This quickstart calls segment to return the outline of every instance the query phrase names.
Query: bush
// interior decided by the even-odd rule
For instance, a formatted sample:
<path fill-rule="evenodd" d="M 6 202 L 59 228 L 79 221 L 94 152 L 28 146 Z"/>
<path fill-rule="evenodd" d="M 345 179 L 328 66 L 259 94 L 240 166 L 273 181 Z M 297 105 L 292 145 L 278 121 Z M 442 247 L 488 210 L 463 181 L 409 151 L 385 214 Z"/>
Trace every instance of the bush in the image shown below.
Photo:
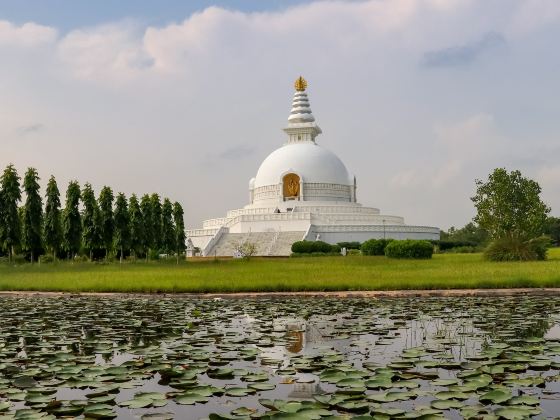
<path fill-rule="evenodd" d="M 393 242 L 393 239 L 371 239 L 364 242 L 361 246 L 361 251 L 363 255 L 385 255 L 385 249 L 389 243 Z"/>
<path fill-rule="evenodd" d="M 542 236 L 526 241 L 516 238 L 505 238 L 497 239 L 491 242 L 484 252 L 485 258 L 492 261 L 520 261 L 545 260 L 548 249 L 551 245 L 550 237 Z"/>
<path fill-rule="evenodd" d="M 336 245 L 331 245 L 330 248 L 331 248 L 330 253 L 341 253 L 341 248 L 339 244 L 334 244 Z"/>
<path fill-rule="evenodd" d="M 85 255 L 75 255 L 74 260 L 74 262 L 89 262 L 89 258 Z"/>
<path fill-rule="evenodd" d="M 394 258 L 423 259 L 427 259 L 432 258 L 433 250 L 433 246 L 429 241 L 421 240 L 404 240 L 400 241 L 393 241 L 386 246 L 385 251 L 385 255 L 390 258 Z"/>
<path fill-rule="evenodd" d="M 160 254 L 159 250 L 150 250 L 149 255 L 149 259 L 152 260 L 159 260 L 160 258 Z"/>
<path fill-rule="evenodd" d="M 291 251 L 296 254 L 304 254 L 311 253 L 311 246 L 312 242 L 310 241 L 298 241 L 293 243 L 291 247 Z"/>
<path fill-rule="evenodd" d="M 454 247 L 445 252 L 447 253 L 475 253 L 477 252 L 477 248 L 472 246 L 457 246 L 459 247 Z"/>
<path fill-rule="evenodd" d="M 466 241 L 444 240 L 439 240 L 437 241 L 431 241 L 432 244 L 438 247 L 441 252 L 444 252 L 453 250 L 456 248 L 473 247 L 474 249 L 477 245 L 477 243 L 472 241 Z"/>
<path fill-rule="evenodd" d="M 319 241 L 298 241 L 293 243 L 291 249 L 293 253 L 298 254 L 324 253 L 326 254 L 333 253 L 339 253 L 341 248 L 337 245 L 332 245 L 325 242 Z"/>
<path fill-rule="evenodd" d="M 293 253 L 289 256 L 294 258 L 305 257 L 317 257 L 336 256 L 341 256 L 341 254 L 340 253 L 332 252 L 327 253 L 323 252 L 313 252 L 311 253 Z"/>
<path fill-rule="evenodd" d="M 13 255 L 11 261 L 14 264 L 25 264 L 27 261 L 24 255 L 18 254 L 17 255 Z"/>
<path fill-rule="evenodd" d="M 53 263 L 54 261 L 54 259 L 52 255 L 48 254 L 44 254 L 39 257 L 39 262 L 42 263 Z"/>
<path fill-rule="evenodd" d="M 346 248 L 348 250 L 359 250 L 361 247 L 361 243 L 359 242 L 340 242 L 336 244 L 342 249 L 342 248 Z"/>

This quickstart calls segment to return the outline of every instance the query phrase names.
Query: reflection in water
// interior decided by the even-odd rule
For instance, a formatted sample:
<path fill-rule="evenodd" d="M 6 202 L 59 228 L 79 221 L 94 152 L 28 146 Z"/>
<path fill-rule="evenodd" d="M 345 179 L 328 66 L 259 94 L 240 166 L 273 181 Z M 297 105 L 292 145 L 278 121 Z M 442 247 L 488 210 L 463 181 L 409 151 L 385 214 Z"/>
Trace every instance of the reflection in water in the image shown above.
<path fill-rule="evenodd" d="M 304 341 L 305 336 L 304 331 L 297 329 L 291 329 L 294 327 L 289 326 L 286 334 L 286 338 L 288 342 L 286 346 L 286 350 L 287 350 L 291 353 L 299 353 L 303 350 L 305 339 Z"/>
<path fill-rule="evenodd" d="M 310 383 L 295 383 L 292 391 L 287 395 L 291 399 L 312 399 L 314 395 L 321 395 L 326 392 L 321 388 L 320 384 Z"/>

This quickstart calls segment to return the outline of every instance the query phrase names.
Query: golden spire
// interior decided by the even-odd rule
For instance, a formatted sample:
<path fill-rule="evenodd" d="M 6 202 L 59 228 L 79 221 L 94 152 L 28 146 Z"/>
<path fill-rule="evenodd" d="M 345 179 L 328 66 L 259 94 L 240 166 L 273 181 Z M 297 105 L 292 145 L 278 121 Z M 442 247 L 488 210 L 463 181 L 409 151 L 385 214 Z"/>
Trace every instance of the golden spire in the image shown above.
<path fill-rule="evenodd" d="M 307 87 L 307 81 L 301 76 L 297 79 L 296 80 L 294 86 L 297 91 L 305 91 Z"/>

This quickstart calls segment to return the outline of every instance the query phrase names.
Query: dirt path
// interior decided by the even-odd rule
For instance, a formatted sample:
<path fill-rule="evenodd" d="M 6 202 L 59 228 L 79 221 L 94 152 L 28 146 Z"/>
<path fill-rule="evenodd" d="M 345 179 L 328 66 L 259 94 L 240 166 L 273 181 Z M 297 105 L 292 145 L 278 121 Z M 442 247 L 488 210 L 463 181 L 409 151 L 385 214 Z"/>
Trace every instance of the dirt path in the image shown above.
<path fill-rule="evenodd" d="M 311 297 L 367 298 L 400 297 L 428 297 L 495 296 L 544 295 L 560 295 L 560 288 L 518 288 L 514 289 L 464 289 L 432 290 L 405 290 L 383 291 L 358 291 L 312 292 L 254 292 L 232 293 L 132 293 L 66 292 L 17 291 L 0 291 L 0 297 L 10 296 L 15 297 L 37 296 L 52 297 L 88 296 L 97 297 L 162 297 L 185 298 L 254 298 Z"/>

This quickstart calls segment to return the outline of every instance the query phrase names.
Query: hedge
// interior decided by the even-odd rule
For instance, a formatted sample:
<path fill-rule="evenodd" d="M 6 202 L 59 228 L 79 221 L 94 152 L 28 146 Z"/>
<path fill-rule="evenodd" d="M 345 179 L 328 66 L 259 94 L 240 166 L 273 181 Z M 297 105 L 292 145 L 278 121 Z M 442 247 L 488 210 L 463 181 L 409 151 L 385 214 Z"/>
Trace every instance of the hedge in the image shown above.
<path fill-rule="evenodd" d="M 392 241 L 385 247 L 385 255 L 390 258 L 409 259 L 428 259 L 432 258 L 433 252 L 433 246 L 429 241 L 421 240 L 401 240 L 397 241 Z"/>
<path fill-rule="evenodd" d="M 291 251 L 296 254 L 301 254 L 322 253 L 326 254 L 331 253 L 339 253 L 341 248 L 337 245 L 332 245 L 322 241 L 298 241 L 293 243 L 291 247 Z"/>
<path fill-rule="evenodd" d="M 391 239 L 371 239 L 364 242 L 361 246 L 361 251 L 363 255 L 376 255 L 378 256 L 385 255 L 385 249 L 388 244 L 395 240 Z"/>
<path fill-rule="evenodd" d="M 361 243 L 359 242 L 340 242 L 336 244 L 341 247 L 339 248 L 345 248 L 348 250 L 359 250 L 361 247 Z"/>
<path fill-rule="evenodd" d="M 455 248 L 472 247 L 474 248 L 478 246 L 477 242 L 469 241 L 464 241 L 444 240 L 435 240 L 430 242 L 439 248 L 442 252 L 451 250 Z"/>

